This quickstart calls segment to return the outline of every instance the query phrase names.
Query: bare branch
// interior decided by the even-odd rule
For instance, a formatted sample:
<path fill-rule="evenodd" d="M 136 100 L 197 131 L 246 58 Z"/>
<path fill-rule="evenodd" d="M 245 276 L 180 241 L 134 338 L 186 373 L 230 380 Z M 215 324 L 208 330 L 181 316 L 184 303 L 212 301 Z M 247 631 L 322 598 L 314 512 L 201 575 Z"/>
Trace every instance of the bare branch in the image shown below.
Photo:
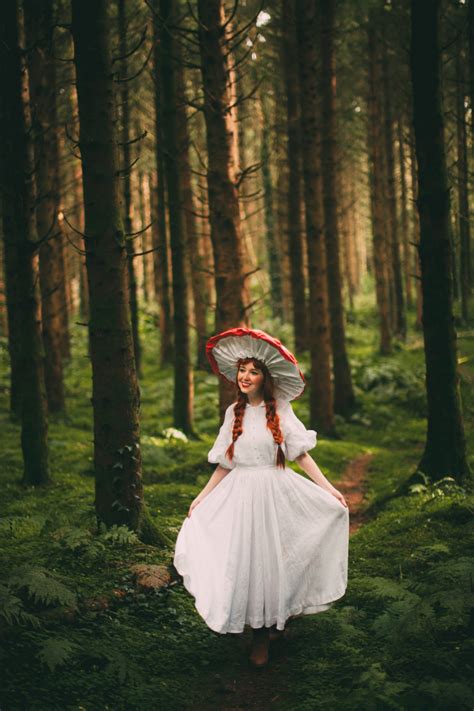
<path fill-rule="evenodd" d="M 160 250 L 162 248 L 160 247 L 156 247 L 145 251 L 136 253 L 128 254 L 127 256 L 131 259 L 132 259 L 139 256 L 143 256 Z"/>
<path fill-rule="evenodd" d="M 234 184 L 238 190 L 241 184 L 245 179 L 245 178 L 261 169 L 262 165 L 262 161 L 249 166 L 240 172 L 237 179 Z"/>
<path fill-rule="evenodd" d="M 136 232 L 128 233 L 125 234 L 125 237 L 129 239 L 133 239 L 147 231 L 156 221 L 157 220 L 152 220 L 147 226 Z"/>
<path fill-rule="evenodd" d="M 64 233 L 67 240 L 76 251 L 78 253 L 84 256 L 86 255 L 86 251 L 81 249 L 72 241 L 66 231 L 65 233 Z"/>
<path fill-rule="evenodd" d="M 153 44 L 152 44 L 143 64 L 138 71 L 134 74 L 128 77 L 119 77 L 115 76 L 113 80 L 117 83 L 127 82 L 131 81 L 139 76 L 144 70 L 147 66 L 152 54 L 153 50 Z"/>
<path fill-rule="evenodd" d="M 140 160 L 140 156 L 137 156 L 128 167 L 121 169 L 117 170 L 116 174 L 118 175 L 116 176 L 124 176 L 128 174 L 132 169 L 135 164 Z"/>
<path fill-rule="evenodd" d="M 73 226 L 69 221 L 65 213 L 63 211 L 63 218 L 66 223 L 70 228 L 72 231 L 81 236 L 85 239 L 87 239 L 87 235 L 82 232 Z M 67 233 L 65 233 L 66 235 L 67 237 Z"/>
<path fill-rule="evenodd" d="M 142 140 L 143 139 L 148 135 L 148 131 L 145 129 L 140 135 L 135 138 L 125 142 L 117 142 L 117 145 L 121 146 L 130 145 L 131 145 Z"/>
<path fill-rule="evenodd" d="M 257 267 L 248 272 L 244 273 L 243 276 L 244 279 L 247 278 L 258 271 L 261 271 L 261 267 L 259 266 L 257 266 Z"/>
<path fill-rule="evenodd" d="M 229 16 L 222 26 L 223 30 L 224 29 L 229 26 L 232 22 L 236 14 L 238 8 L 239 2 L 239 0 L 234 0 L 234 4 Z"/>
<path fill-rule="evenodd" d="M 147 33 L 148 29 L 148 25 L 145 25 L 144 29 L 140 38 L 137 44 L 129 51 L 123 55 L 112 58 L 112 64 L 117 61 L 121 61 L 126 59 L 134 54 L 140 47 L 144 43 Z"/>
<path fill-rule="evenodd" d="M 238 36 L 243 33 L 247 31 L 251 26 L 255 24 L 258 16 L 263 9 L 265 0 L 261 0 L 260 7 L 257 13 L 255 13 L 251 20 L 245 25 L 241 29 L 237 30 L 234 34 L 227 38 L 227 41 L 230 42 Z"/>

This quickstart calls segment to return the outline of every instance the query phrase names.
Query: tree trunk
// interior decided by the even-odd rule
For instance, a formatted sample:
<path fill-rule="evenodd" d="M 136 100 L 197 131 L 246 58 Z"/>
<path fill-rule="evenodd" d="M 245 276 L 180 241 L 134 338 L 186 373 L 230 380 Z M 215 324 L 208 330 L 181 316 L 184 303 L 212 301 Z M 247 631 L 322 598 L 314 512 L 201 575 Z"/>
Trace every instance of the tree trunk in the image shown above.
<path fill-rule="evenodd" d="M 399 117 L 397 123 L 398 147 L 398 155 L 400 171 L 400 219 L 401 237 L 403 270 L 405 289 L 405 297 L 407 306 L 411 307 L 413 303 L 412 292 L 412 264 L 409 235 L 408 203 L 407 192 L 406 166 L 405 149 L 405 142 L 403 130 L 403 118 Z"/>
<path fill-rule="evenodd" d="M 159 298 L 160 315 L 159 319 L 160 341 L 160 356 L 161 366 L 169 365 L 174 362 L 173 329 L 172 315 L 173 311 L 169 274 L 169 264 L 170 260 L 167 234 L 166 211 L 166 188 L 165 183 L 162 109 L 162 78 L 159 70 L 160 62 L 160 51 L 159 22 L 155 13 L 153 21 L 154 35 L 153 40 L 154 68 L 155 130 L 156 178 L 157 182 L 152 201 L 153 213 L 157 217 L 153 227 L 154 263 L 155 285 Z"/>
<path fill-rule="evenodd" d="M 121 215 L 121 206 L 117 173 L 118 165 L 113 77 L 108 30 L 107 3 L 103 0 L 72 0 L 72 31 L 74 42 L 80 126 L 80 148 L 82 157 L 85 210 L 86 257 L 90 302 L 89 336 L 93 379 L 94 451 L 96 506 L 97 520 L 107 525 L 122 524 L 138 530 L 143 513 L 139 414 L 140 400 L 134 355 L 127 273 L 127 252 Z"/>
<path fill-rule="evenodd" d="M 123 202 L 123 216 L 128 258 L 128 271 L 130 303 L 135 360 L 137 372 L 141 374 L 141 347 L 139 335 L 138 298 L 137 287 L 136 270 L 134 262 L 134 241 L 127 236 L 132 234 L 132 207 L 130 166 L 132 162 L 130 146 L 130 113 L 128 83 L 126 79 L 128 71 L 127 53 L 128 55 L 126 7 L 125 0 L 117 0 L 120 67 L 121 81 L 119 85 L 121 129 L 122 156 L 123 162 L 122 176 Z"/>
<path fill-rule="evenodd" d="M 419 250 L 420 236 L 420 226 L 419 213 L 416 207 L 417 202 L 418 188 L 417 165 L 415 149 L 415 136 L 412 122 L 410 125 L 410 162 L 411 174 L 412 196 L 412 201 L 415 207 L 412 211 L 412 241 L 416 248 L 413 252 L 413 272 L 415 276 L 416 300 L 416 315 L 415 328 L 422 331 L 422 301 L 421 278 L 421 271 Z"/>
<path fill-rule="evenodd" d="M 150 248 L 148 241 L 149 230 L 145 229 L 147 225 L 147 221 L 145 201 L 145 174 L 141 171 L 137 175 L 136 189 L 138 200 L 138 207 L 139 225 L 136 230 L 143 230 L 140 241 L 141 245 L 140 251 L 143 253 L 147 252 Z M 142 254 L 141 259 L 142 281 L 143 299 L 147 305 L 150 301 L 150 286 L 148 266 L 148 260 L 149 254 Z M 140 132 L 137 126 L 137 135 Z"/>
<path fill-rule="evenodd" d="M 4 275 L 5 273 L 4 245 L 3 228 L 3 222 L 1 204 L 0 200 L 0 335 L 3 337 L 8 337 L 7 305 L 6 300 L 6 287 Z"/>
<path fill-rule="evenodd" d="M 65 280 L 65 270 L 61 228 L 58 218 L 60 198 L 59 191 L 59 150 L 57 134 L 58 129 L 55 103 L 56 81 L 53 53 L 53 8 L 50 0 L 40 3 L 30 0 L 25 0 L 24 5 L 26 34 L 29 48 L 29 71 L 36 170 L 35 174 L 37 191 L 36 216 L 38 238 L 50 237 L 39 250 L 40 282 L 42 301 L 42 326 L 45 355 L 45 381 L 49 412 L 60 412 L 65 410 L 65 399 L 62 357 L 62 330 L 64 326 L 63 315 L 68 309 L 62 286 Z"/>
<path fill-rule="evenodd" d="M 402 340 L 406 340 L 406 317 L 400 251 L 395 180 L 394 140 L 393 129 L 392 91 L 386 32 L 382 38 L 382 74 L 383 96 L 384 132 L 385 166 L 386 170 L 386 204 L 388 223 L 388 229 L 390 249 L 391 273 L 393 280 L 391 285 L 393 296 L 393 301 L 392 305 L 394 318 L 393 323 L 393 329 L 396 335 Z"/>
<path fill-rule="evenodd" d="M 183 209 L 182 188 L 178 161 L 182 160 L 181 147 L 176 112 L 185 110 L 184 104 L 177 108 L 178 95 L 176 71 L 176 45 L 173 35 L 168 26 L 173 21 L 174 15 L 173 0 L 159 0 L 160 22 L 160 64 L 162 88 L 162 104 L 163 136 L 166 147 L 164 162 L 168 195 L 168 207 L 172 264 L 172 287 L 173 291 L 175 347 L 174 360 L 174 396 L 173 403 L 174 425 L 188 434 L 193 434 L 193 373 L 190 360 L 188 294 L 188 287 L 185 269 L 185 226 Z"/>
<path fill-rule="evenodd" d="M 420 250 L 423 303 L 423 327 L 425 351 L 428 416 L 427 439 L 419 469 L 436 480 L 451 475 L 459 482 L 464 482 L 470 474 L 467 460 L 463 421 L 459 393 L 459 379 L 457 368 L 456 334 L 453 320 L 450 221 L 450 201 L 446 165 L 443 130 L 443 116 L 440 79 L 439 30 L 440 0 L 411 0 L 411 48 L 410 53 L 413 94 L 413 113 L 418 171 L 418 196 L 417 203 L 420 219 Z"/>
<path fill-rule="evenodd" d="M 10 396 L 9 403 L 11 418 L 15 420 L 21 418 L 21 388 L 22 376 L 20 368 L 20 322 L 18 280 L 18 268 L 17 263 L 18 257 L 15 239 L 15 222 L 13 205 L 4 198 L 0 203 L 2 223 L 2 232 L 5 284 L 5 293 L 7 313 L 8 337 L 8 347 L 10 370 Z M 8 157 L 4 153 L 1 157 L 2 162 L 7 161 Z M 3 168 L 0 164 L 2 187 L 3 185 Z M 3 127 L 3 112 L 0 116 L 0 121 Z"/>
<path fill-rule="evenodd" d="M 2 194 L 6 257 L 16 269 L 16 276 L 11 294 L 18 300 L 13 310 L 19 322 L 18 333 L 19 341 L 18 374 L 21 379 L 21 442 L 24 464 L 23 483 L 27 485 L 45 484 L 49 481 L 47 433 L 48 429 L 46 396 L 44 378 L 44 355 L 41 334 L 41 318 L 36 227 L 33 209 L 36 200 L 34 180 L 34 159 L 29 102 L 28 75 L 24 59 L 23 19 L 19 4 L 14 0 L 7 0 L 2 7 L 3 14 L 0 26 L 0 76 L 2 91 L 0 122 L 2 140 L 0 144 L 0 193 Z"/>
<path fill-rule="evenodd" d="M 270 139 L 268 127 L 269 122 L 265 104 L 265 97 L 262 93 L 259 97 L 260 109 L 259 113 L 261 133 L 261 154 L 262 170 L 265 228 L 265 238 L 267 250 L 267 257 L 271 291 L 271 299 L 272 317 L 282 322 L 283 318 L 283 302 L 281 266 L 282 262 L 276 238 L 274 201 L 270 159 L 271 152 L 269 143 Z"/>
<path fill-rule="evenodd" d="M 467 141 L 466 130 L 467 120 L 465 106 L 465 76 L 464 65 L 465 59 L 463 55 L 462 41 L 459 37 L 456 44 L 456 109 L 457 149 L 457 175 L 458 209 L 459 216 L 458 229 L 460 249 L 459 254 L 459 262 L 460 266 L 459 275 L 461 302 L 461 313 L 463 321 L 467 323 L 469 319 L 469 300 L 471 289 L 470 268 L 470 233 L 468 179 Z"/>
<path fill-rule="evenodd" d="M 322 109 L 321 116 L 321 165 L 324 211 L 324 227 L 327 258 L 327 277 L 329 292 L 330 328 L 333 358 L 334 388 L 334 407 L 336 412 L 344 416 L 350 412 L 355 402 L 349 362 L 346 349 L 344 315 L 342 299 L 342 282 L 340 270 L 340 251 L 337 212 L 336 167 L 338 158 L 336 142 L 335 92 L 336 82 L 334 44 L 334 21 L 335 17 L 334 0 L 320 0 L 321 84 Z"/>
<path fill-rule="evenodd" d="M 283 57 L 283 67 L 286 97 L 286 114 L 288 139 L 287 146 L 288 176 L 287 205 L 288 250 L 290 266 L 290 278 L 292 301 L 292 318 L 296 352 L 300 353 L 308 350 L 308 311 L 305 292 L 306 278 L 304 268 L 304 234 L 301 214 L 302 186 L 301 163 L 302 165 L 300 126 L 301 115 L 300 102 L 300 91 L 298 73 L 298 51 L 296 35 L 296 7 L 295 0 L 283 0 L 282 13 Z"/>
<path fill-rule="evenodd" d="M 385 236 L 383 182 L 383 166 L 380 91 L 380 54 L 376 26 L 376 17 L 372 12 L 369 17 L 368 32 L 368 148 L 373 254 L 373 258 L 377 305 L 379 318 L 380 352 L 385 355 L 391 353 L 391 326 L 387 264 L 387 248 Z"/>
<path fill-rule="evenodd" d="M 196 212 L 194 203 L 189 151 L 190 141 L 186 103 L 184 72 L 181 60 L 181 50 L 177 44 L 175 48 L 176 64 L 176 86 L 177 92 L 176 115 L 178 138 L 179 169 L 182 194 L 182 205 L 186 238 L 186 256 L 189 267 L 194 308 L 194 320 L 196 332 L 197 352 L 197 368 L 208 371 L 208 361 L 206 355 L 206 345 L 209 335 L 207 329 L 207 305 L 204 263 L 200 248 Z"/>
<path fill-rule="evenodd" d="M 472 139 L 471 144 L 474 151 L 474 0 L 468 0 L 468 35 L 469 57 L 469 92 L 471 112 L 471 123 Z M 468 267 L 469 275 L 469 288 L 472 289 L 472 273 L 471 250 L 469 249 Z"/>
<path fill-rule="evenodd" d="M 225 45 L 223 26 L 225 21 L 222 0 L 198 0 L 199 38 L 204 96 L 204 113 L 206 125 L 208 157 L 208 197 L 215 268 L 216 298 L 216 328 L 218 332 L 229 328 L 248 324 L 244 299 L 244 289 L 246 276 L 243 271 L 244 259 L 240 225 L 239 206 L 237 190 L 233 177 L 232 130 L 233 126 L 229 112 L 230 101 L 228 82 L 228 49 Z M 234 398 L 235 388 L 228 386 L 220 378 L 219 387 L 219 402 L 221 419 L 226 408 Z"/>
<path fill-rule="evenodd" d="M 310 314 L 312 321 L 310 335 L 311 379 L 310 402 L 310 416 L 312 424 L 325 434 L 333 434 L 335 430 L 331 373 L 331 355 L 326 257 L 326 250 L 322 220 L 322 211 L 323 207 L 319 149 L 320 137 L 318 94 L 318 78 L 319 71 L 316 42 L 317 22 L 315 0 L 304 0 L 297 16 L 297 31 L 299 54 L 299 74 L 301 90 L 301 143 L 303 159 L 303 171 L 306 214 L 306 232 L 308 256 L 309 294 Z"/>

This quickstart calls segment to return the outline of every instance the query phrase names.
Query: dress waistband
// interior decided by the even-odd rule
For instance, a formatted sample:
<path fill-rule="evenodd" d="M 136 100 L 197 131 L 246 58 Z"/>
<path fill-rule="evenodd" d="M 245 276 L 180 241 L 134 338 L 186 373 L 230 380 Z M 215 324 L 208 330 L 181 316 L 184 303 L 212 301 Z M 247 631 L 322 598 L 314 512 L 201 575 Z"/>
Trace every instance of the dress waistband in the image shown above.
<path fill-rule="evenodd" d="M 258 469 L 266 468 L 273 469 L 278 469 L 277 465 L 273 464 L 265 464 L 257 463 L 255 464 L 236 464 L 234 468 L 238 468 L 241 469 L 241 468 Z"/>

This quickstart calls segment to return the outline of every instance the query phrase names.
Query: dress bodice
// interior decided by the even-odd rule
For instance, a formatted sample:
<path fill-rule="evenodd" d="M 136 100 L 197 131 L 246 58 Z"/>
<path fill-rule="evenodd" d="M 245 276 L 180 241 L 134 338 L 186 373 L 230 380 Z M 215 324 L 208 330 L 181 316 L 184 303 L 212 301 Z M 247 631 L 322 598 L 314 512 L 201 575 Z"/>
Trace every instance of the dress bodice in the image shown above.
<path fill-rule="evenodd" d="M 208 455 L 208 462 L 219 464 L 226 468 L 231 469 L 237 466 L 257 466 L 274 465 L 276 461 L 278 445 L 274 441 L 272 433 L 267 427 L 266 410 L 264 400 L 259 405 L 255 406 L 247 403 L 242 423 L 243 431 L 234 444 L 234 456 L 232 460 L 228 459 L 225 453 L 232 440 L 232 433 L 234 418 L 234 403 L 227 408 L 224 420 L 214 444 Z M 296 459 L 300 455 L 316 446 L 317 434 L 314 430 L 307 430 L 303 423 L 297 418 L 289 401 L 276 399 L 277 407 L 283 439 L 282 448 L 286 458 L 291 461 Z"/>

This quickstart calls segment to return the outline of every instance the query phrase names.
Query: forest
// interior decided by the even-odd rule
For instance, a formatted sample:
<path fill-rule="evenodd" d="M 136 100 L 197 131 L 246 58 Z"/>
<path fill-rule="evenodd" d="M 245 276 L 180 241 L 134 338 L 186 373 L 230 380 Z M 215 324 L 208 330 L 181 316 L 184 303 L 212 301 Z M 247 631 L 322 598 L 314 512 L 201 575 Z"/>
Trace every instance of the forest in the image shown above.
<path fill-rule="evenodd" d="M 474 311 L 471 243 L 474 209 L 474 0 L 2 0 L 0 28 L 0 654 L 2 711 L 256 710 L 299 711 L 458 711 L 474 709 Z M 350 509 L 349 576 L 347 592 L 330 611 L 294 620 L 285 639 L 272 644 L 269 668 L 257 673 L 243 664 L 250 635 L 217 634 L 205 625 L 172 562 L 176 537 L 192 501 L 213 474 L 207 456 L 236 389 L 212 373 L 205 346 L 212 335 L 239 326 L 263 330 L 281 340 L 295 354 L 307 385 L 293 407 L 299 418 L 319 434 L 315 457 L 325 474 L 345 495 Z"/>

